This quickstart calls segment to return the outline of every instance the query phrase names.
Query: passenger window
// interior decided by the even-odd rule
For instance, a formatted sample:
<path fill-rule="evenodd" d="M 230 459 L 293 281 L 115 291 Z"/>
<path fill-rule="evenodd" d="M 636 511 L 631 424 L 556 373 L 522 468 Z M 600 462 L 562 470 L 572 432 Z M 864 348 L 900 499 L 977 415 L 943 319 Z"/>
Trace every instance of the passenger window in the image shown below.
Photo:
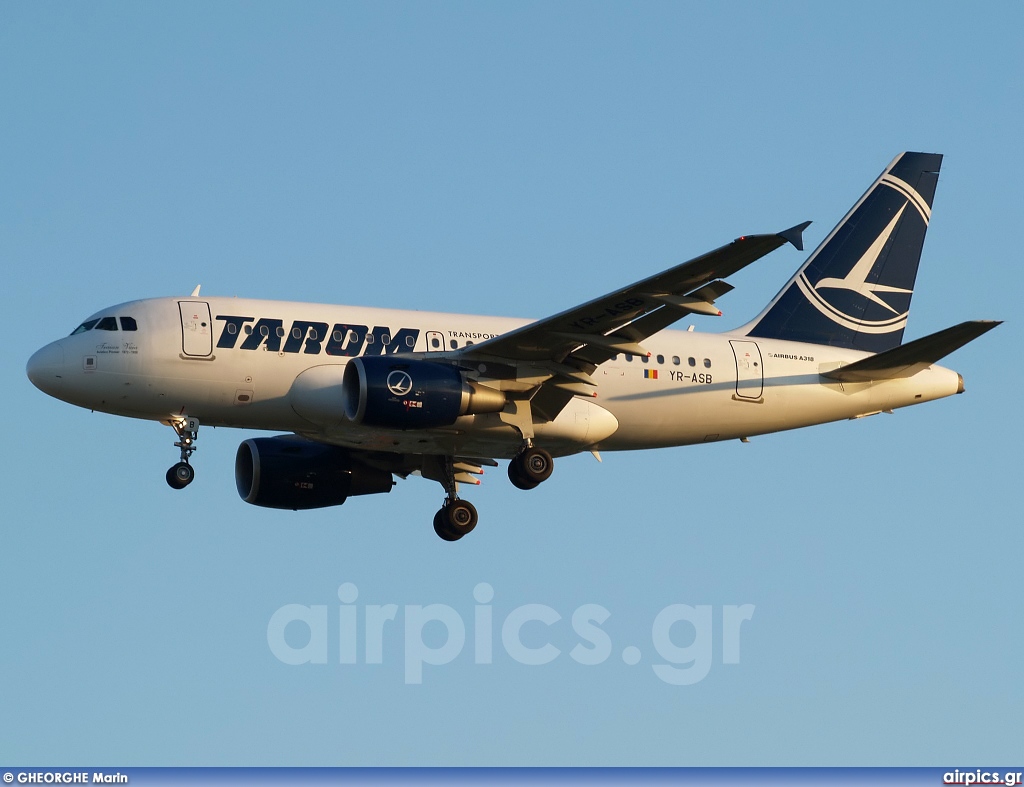
<path fill-rule="evenodd" d="M 366 335 L 366 337 L 365 341 L 367 345 L 372 344 L 373 344 L 375 339 L 374 335 L 371 333 Z"/>
<path fill-rule="evenodd" d="M 407 336 L 406 339 L 406 343 L 409 348 L 413 348 L 415 345 L 415 338 L 412 336 Z"/>
<path fill-rule="evenodd" d="M 664 356 L 660 354 L 657 357 L 657 363 L 660 364 L 664 364 L 665 360 Z"/>
<path fill-rule="evenodd" d="M 292 332 L 292 337 L 297 340 L 302 340 L 302 334 L 301 330 L 297 327 L 293 327 Z"/>
<path fill-rule="evenodd" d="M 105 317 L 100 319 L 96 326 L 96 330 L 114 331 L 118 330 L 116 318 L 112 317 Z"/>
<path fill-rule="evenodd" d="M 308 336 L 310 341 L 314 342 L 318 341 L 318 333 L 315 328 L 309 328 Z"/>
<path fill-rule="evenodd" d="M 688 364 L 691 368 L 696 366 L 696 362 L 695 358 L 689 356 L 688 360 Z"/>
<path fill-rule="evenodd" d="M 385 333 L 381 335 L 381 343 L 385 346 L 389 345 L 391 340 L 390 335 Z"/>
<path fill-rule="evenodd" d="M 450 341 L 450 346 L 452 350 L 457 349 L 457 341 L 453 339 L 451 340 Z"/>
<path fill-rule="evenodd" d="M 246 335 L 251 335 L 253 330 L 252 326 L 248 324 L 244 326 L 244 331 Z"/>
<path fill-rule="evenodd" d="M 680 365 L 681 361 L 679 356 L 672 356 L 672 363 L 677 366 Z"/>
<path fill-rule="evenodd" d="M 614 354 L 609 360 L 614 362 L 618 360 L 618 354 Z"/>
<path fill-rule="evenodd" d="M 339 330 L 335 330 L 332 335 L 335 342 L 340 344 L 344 338 L 343 333 Z"/>
<path fill-rule="evenodd" d="M 644 355 L 641 358 L 642 363 L 646 364 L 649 363 L 650 358 L 648 356 Z"/>
<path fill-rule="evenodd" d="M 80 325 L 72 332 L 72 336 L 92 330 L 98 321 L 97 319 L 85 321 Z"/>
<path fill-rule="evenodd" d="M 262 336 L 267 337 L 268 337 L 270 333 L 269 326 L 263 324 L 260 328 L 260 332 Z"/>
<path fill-rule="evenodd" d="M 631 354 L 625 354 L 625 358 L 627 362 L 632 362 L 633 360 L 633 355 Z"/>
<path fill-rule="evenodd" d="M 231 335 L 235 335 L 238 329 L 236 324 L 230 321 L 227 325 L 227 332 Z"/>
<path fill-rule="evenodd" d="M 706 369 L 707 368 L 711 368 L 711 360 L 707 358 L 705 358 L 703 362 Z"/>
<path fill-rule="evenodd" d="M 120 320 L 121 329 L 124 331 L 137 331 L 137 323 L 135 319 L 131 317 L 121 317 Z"/>
<path fill-rule="evenodd" d="M 276 333 L 279 338 L 283 338 L 285 334 L 285 330 L 284 330 L 283 326 L 278 326 L 276 329 Z"/>
<path fill-rule="evenodd" d="M 431 337 L 431 347 L 435 349 L 439 349 L 441 345 L 439 339 L 435 337 Z"/>

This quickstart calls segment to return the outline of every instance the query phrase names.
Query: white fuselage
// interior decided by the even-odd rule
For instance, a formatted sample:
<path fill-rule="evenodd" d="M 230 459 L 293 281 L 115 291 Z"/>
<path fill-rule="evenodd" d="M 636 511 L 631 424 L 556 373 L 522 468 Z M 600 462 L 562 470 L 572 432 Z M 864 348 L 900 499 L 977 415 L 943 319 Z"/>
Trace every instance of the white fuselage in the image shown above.
<path fill-rule="evenodd" d="M 452 427 L 410 432 L 359 426 L 345 419 L 336 386 L 350 357 L 397 350 L 428 354 L 480 342 L 530 322 L 520 319 L 231 298 L 159 298 L 131 302 L 100 311 L 96 316 L 131 317 L 138 326 L 136 331 L 91 329 L 55 342 L 39 351 L 29 363 L 30 377 L 45 392 L 79 406 L 120 415 L 163 421 L 186 414 L 210 425 L 297 433 L 342 446 L 402 453 L 511 457 L 521 448 L 521 438 L 495 414 L 463 416 Z M 554 421 L 536 425 L 536 441 L 556 455 L 586 450 L 631 450 L 733 439 L 866 415 L 948 396 L 963 388 L 957 373 L 934 365 L 910 377 L 866 383 L 839 383 L 819 375 L 865 357 L 866 353 L 817 345 L 762 339 L 755 342 L 738 333 L 711 334 L 665 330 L 643 341 L 652 357 L 617 355 L 594 371 L 596 398 L 576 396 Z"/>

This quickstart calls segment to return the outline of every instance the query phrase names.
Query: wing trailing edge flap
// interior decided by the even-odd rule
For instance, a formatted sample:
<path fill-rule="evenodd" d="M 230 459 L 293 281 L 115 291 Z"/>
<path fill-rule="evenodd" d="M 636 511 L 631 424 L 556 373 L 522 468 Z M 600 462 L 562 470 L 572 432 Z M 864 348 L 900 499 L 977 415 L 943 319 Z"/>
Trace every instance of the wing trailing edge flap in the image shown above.
<path fill-rule="evenodd" d="M 828 372 L 821 373 L 823 377 L 843 382 L 866 382 L 909 377 L 927 368 L 941 359 L 999 325 L 1002 321 L 968 321 Z"/>
<path fill-rule="evenodd" d="M 480 485 L 480 481 L 476 476 L 483 475 L 485 466 L 490 467 L 498 467 L 498 462 L 490 458 L 455 456 L 452 460 L 452 470 L 456 483 L 474 485 Z M 447 474 L 443 457 L 426 454 L 409 457 L 417 467 L 410 469 L 410 473 L 418 472 L 422 477 L 444 483 Z"/>

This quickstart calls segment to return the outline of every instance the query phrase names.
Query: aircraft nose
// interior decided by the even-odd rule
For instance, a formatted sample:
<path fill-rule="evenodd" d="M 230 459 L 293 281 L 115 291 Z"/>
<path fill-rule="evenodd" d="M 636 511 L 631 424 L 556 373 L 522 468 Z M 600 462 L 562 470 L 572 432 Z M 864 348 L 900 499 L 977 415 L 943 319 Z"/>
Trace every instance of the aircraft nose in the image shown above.
<path fill-rule="evenodd" d="M 64 350 L 60 342 L 54 342 L 45 346 L 33 354 L 29 360 L 26 368 L 27 376 L 34 385 L 43 392 L 53 396 L 57 396 L 62 385 L 65 372 L 64 363 Z"/>

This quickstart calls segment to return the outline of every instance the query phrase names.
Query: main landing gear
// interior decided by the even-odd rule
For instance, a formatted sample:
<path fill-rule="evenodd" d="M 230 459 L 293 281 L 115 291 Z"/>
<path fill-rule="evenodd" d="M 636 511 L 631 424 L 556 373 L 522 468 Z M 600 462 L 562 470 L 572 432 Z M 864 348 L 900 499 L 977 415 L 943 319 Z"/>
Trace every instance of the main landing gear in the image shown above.
<path fill-rule="evenodd" d="M 457 541 L 474 529 L 478 521 L 478 512 L 472 504 L 458 497 L 454 459 L 450 457 L 437 457 L 430 467 L 424 467 L 424 475 L 438 481 L 444 487 L 446 494 L 445 502 L 433 519 L 434 530 L 440 538 L 446 541 Z"/>
<path fill-rule="evenodd" d="M 436 534 L 445 541 L 457 541 L 474 529 L 478 521 L 478 513 L 474 506 L 467 501 L 457 498 L 448 497 L 442 507 L 434 516 L 433 523 Z"/>
<path fill-rule="evenodd" d="M 445 541 L 457 541 L 473 530 L 478 523 L 478 512 L 472 504 L 459 498 L 456 469 L 453 457 L 432 457 L 423 466 L 423 475 L 441 483 L 447 493 L 444 504 L 433 517 L 434 531 Z M 533 489 L 552 475 L 553 461 L 550 452 L 527 443 L 521 452 L 510 462 L 508 470 L 510 481 L 520 489 Z"/>
<path fill-rule="evenodd" d="M 551 476 L 553 469 L 553 459 L 550 453 L 544 449 L 528 445 L 509 462 L 508 469 L 508 475 L 511 482 L 520 489 L 527 490 L 533 489 Z"/>
<path fill-rule="evenodd" d="M 189 462 L 190 456 L 196 449 L 195 444 L 200 423 L 197 418 L 182 417 L 169 423 L 180 439 L 173 444 L 180 449 L 180 461 L 167 470 L 166 477 L 167 484 L 174 489 L 182 489 L 191 483 L 194 479 L 195 473 Z"/>

